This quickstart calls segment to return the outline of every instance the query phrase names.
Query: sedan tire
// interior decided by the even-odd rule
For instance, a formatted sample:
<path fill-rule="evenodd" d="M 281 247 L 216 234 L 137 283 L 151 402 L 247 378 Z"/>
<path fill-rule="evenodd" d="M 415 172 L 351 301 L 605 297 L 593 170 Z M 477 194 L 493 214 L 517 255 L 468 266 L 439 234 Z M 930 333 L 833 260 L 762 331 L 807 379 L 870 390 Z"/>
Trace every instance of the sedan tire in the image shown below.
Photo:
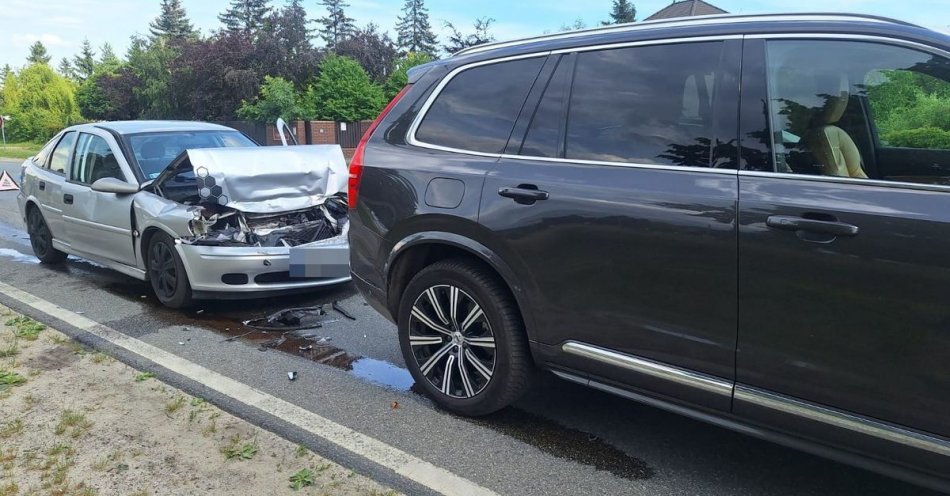
<path fill-rule="evenodd" d="M 148 277 L 155 295 L 163 305 L 173 308 L 184 308 L 190 306 L 192 302 L 192 291 L 184 266 L 175 248 L 174 240 L 168 235 L 163 232 L 158 232 L 150 239 L 147 249 L 147 257 Z"/>
<path fill-rule="evenodd" d="M 34 253 L 41 263 L 46 264 L 58 264 L 64 262 L 67 258 L 67 254 L 54 248 L 52 235 L 39 208 L 30 208 L 27 218 L 27 229 L 31 245 Z"/>
<path fill-rule="evenodd" d="M 463 259 L 438 262 L 420 271 L 409 283 L 401 298 L 398 327 L 400 345 L 407 365 L 417 384 L 443 408 L 462 415 L 477 416 L 490 414 L 514 402 L 529 388 L 536 374 L 530 355 L 523 321 L 511 293 L 500 279 L 480 264 Z"/>

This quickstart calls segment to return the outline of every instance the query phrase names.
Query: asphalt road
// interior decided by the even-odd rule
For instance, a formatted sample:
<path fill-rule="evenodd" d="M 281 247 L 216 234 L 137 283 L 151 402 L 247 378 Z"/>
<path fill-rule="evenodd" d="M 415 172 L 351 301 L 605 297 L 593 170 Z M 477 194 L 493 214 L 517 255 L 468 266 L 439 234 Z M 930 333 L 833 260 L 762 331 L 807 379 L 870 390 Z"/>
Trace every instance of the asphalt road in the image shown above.
<path fill-rule="evenodd" d="M 16 192 L 0 192 L 0 281 L 40 297 L 224 375 L 382 441 L 501 494 L 528 495 L 629 494 L 658 495 L 892 495 L 932 494 L 916 487 L 562 381 L 547 375 L 537 389 L 514 407 L 478 422 L 445 414 L 415 392 L 399 352 L 394 326 L 369 308 L 351 285 L 299 296 L 242 302 L 207 302 L 188 312 L 171 311 L 159 306 L 145 284 L 72 256 L 63 267 L 40 266 L 32 254 L 16 205 Z M 159 377 L 193 394 L 202 394 L 223 408 L 411 495 L 427 492 L 390 471 L 304 433 L 288 423 L 203 389 L 202 385 L 141 361 L 137 357 L 85 336 L 66 322 L 51 322 L 61 329 L 138 367 L 155 370 Z M 280 333 L 255 333 L 227 343 L 226 338 L 251 331 L 241 322 L 286 308 L 330 304 L 335 300 L 357 319 L 352 321 L 331 310 L 319 318 L 327 322 L 304 339 L 289 334 L 279 348 L 261 351 L 261 344 L 280 338 Z M 29 314 L 40 315 L 0 296 L 0 302 Z M 19 176 L 17 163 L 0 162 L 0 168 Z M 297 381 L 287 380 L 288 371 L 298 371 Z"/>

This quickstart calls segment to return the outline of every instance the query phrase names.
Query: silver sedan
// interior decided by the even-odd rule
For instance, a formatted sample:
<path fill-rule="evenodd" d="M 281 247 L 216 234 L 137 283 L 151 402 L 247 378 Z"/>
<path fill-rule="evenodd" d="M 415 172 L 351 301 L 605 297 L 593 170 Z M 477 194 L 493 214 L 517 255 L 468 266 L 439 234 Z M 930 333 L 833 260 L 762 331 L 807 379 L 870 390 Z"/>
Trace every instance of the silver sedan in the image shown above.
<path fill-rule="evenodd" d="M 91 260 L 138 279 L 149 281 L 157 298 L 168 307 L 183 307 L 200 298 L 243 298 L 336 284 L 349 280 L 346 199 L 347 168 L 339 146 L 260 147 L 238 131 L 219 125 L 189 122 L 131 121 L 80 125 L 64 129 L 35 156 L 24 162 L 18 205 L 26 223 L 35 255 L 44 263 L 60 263 L 70 254 Z M 291 267 L 291 251 L 296 259 L 307 260 L 307 266 Z"/>

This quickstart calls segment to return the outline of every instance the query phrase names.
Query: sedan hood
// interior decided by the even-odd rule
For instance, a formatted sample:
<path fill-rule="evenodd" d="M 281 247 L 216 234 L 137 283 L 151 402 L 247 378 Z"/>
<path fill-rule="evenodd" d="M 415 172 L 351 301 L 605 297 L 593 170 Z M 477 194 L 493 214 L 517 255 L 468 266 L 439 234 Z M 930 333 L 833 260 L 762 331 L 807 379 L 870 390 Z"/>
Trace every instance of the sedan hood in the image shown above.
<path fill-rule="evenodd" d="M 346 191 L 348 179 L 348 169 L 341 148 L 337 145 L 309 145 L 286 147 L 216 148 L 188 150 L 170 165 L 154 183 L 161 188 L 163 182 L 190 165 L 197 179 L 198 191 L 202 203 L 213 203 L 246 213 L 278 213 L 305 209 L 321 205 L 330 197 Z"/>

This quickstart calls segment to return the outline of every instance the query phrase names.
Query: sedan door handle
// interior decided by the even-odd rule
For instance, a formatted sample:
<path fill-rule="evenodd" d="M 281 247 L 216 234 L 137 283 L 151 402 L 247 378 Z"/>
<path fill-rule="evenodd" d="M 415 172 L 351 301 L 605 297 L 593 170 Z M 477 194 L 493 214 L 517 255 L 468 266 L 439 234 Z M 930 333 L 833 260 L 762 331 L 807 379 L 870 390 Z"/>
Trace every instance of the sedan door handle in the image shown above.
<path fill-rule="evenodd" d="M 46 182 L 44 181 L 40 181 L 39 180 L 38 185 L 39 190 L 44 191 L 45 191 L 46 187 Z"/>
<path fill-rule="evenodd" d="M 536 186 L 523 184 L 516 187 L 505 187 L 499 188 L 498 193 L 500 196 L 513 199 L 520 204 L 532 204 L 540 200 L 546 200 L 550 197 L 548 191 L 539 190 Z"/>
<path fill-rule="evenodd" d="M 64 203 L 67 204 L 73 204 L 74 198 L 72 194 L 64 194 L 63 199 Z"/>
<path fill-rule="evenodd" d="M 808 231 L 829 234 L 835 236 L 854 236 L 858 234 L 859 230 L 857 226 L 834 220 L 822 220 L 803 217 L 774 215 L 767 218 L 766 225 L 776 229 L 791 231 Z"/>

